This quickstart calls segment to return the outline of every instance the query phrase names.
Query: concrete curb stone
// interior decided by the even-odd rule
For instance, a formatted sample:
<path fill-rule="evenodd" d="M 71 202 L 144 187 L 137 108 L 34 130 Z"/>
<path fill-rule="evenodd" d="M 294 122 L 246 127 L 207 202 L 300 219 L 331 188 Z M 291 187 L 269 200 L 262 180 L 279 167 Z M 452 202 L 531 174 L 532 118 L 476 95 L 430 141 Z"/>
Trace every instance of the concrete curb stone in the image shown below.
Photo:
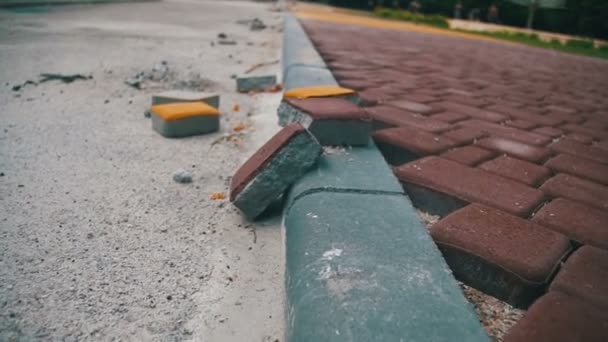
<path fill-rule="evenodd" d="M 484 341 L 488 340 L 472 308 L 459 289 L 448 267 L 394 175 L 369 137 L 366 146 L 346 148 L 326 148 L 315 169 L 297 180 L 289 191 L 284 209 L 283 218 L 286 231 L 286 251 L 287 341 L 447 341 L 451 340 L 472 341 Z M 287 14 L 285 23 L 284 68 L 284 90 L 299 86 L 333 85 L 337 83 L 318 55 L 296 19 Z M 298 73 L 307 80 L 296 79 Z M 312 49 L 306 53 L 299 49 Z"/>

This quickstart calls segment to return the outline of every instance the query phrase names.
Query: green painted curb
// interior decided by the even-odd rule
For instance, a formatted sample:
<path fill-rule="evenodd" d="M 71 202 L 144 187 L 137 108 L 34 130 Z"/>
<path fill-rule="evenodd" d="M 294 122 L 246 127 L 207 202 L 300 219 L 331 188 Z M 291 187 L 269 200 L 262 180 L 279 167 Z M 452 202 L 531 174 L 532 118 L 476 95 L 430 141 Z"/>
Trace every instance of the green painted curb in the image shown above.
<path fill-rule="evenodd" d="M 287 275 L 286 290 L 288 303 L 287 314 L 288 329 L 287 342 L 312 341 L 488 341 L 471 307 L 463 296 L 442 257 L 405 196 L 326 192 L 317 192 L 296 200 L 285 219 L 287 252 Z"/>
<path fill-rule="evenodd" d="M 316 167 L 296 182 L 287 195 L 283 217 L 286 234 L 286 248 L 287 342 L 350 341 L 489 341 L 476 315 L 460 290 L 447 265 L 426 229 L 421 223 L 415 210 L 392 171 L 372 141 L 365 147 L 338 149 L 326 148 Z M 287 15 L 284 42 L 299 42 L 299 45 L 285 43 L 283 55 L 284 81 L 300 72 L 284 89 L 303 83 L 307 86 L 324 85 L 335 80 L 325 65 L 319 66 L 316 51 L 284 51 L 294 49 L 315 49 L 295 18 Z"/>

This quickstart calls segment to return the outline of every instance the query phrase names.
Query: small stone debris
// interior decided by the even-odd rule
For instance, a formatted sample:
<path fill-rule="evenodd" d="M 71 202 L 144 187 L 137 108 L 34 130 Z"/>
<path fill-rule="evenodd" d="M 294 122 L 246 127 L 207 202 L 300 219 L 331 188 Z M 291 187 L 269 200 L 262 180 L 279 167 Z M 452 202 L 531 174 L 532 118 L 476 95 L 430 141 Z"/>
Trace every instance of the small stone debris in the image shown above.
<path fill-rule="evenodd" d="M 189 171 L 182 169 L 176 171 L 173 175 L 173 180 L 178 183 L 182 184 L 191 183 L 192 181 L 192 173 Z"/>
<path fill-rule="evenodd" d="M 93 75 L 75 74 L 70 74 L 48 73 L 43 73 L 39 75 L 39 81 L 26 80 L 23 84 L 14 85 L 11 89 L 16 92 L 19 91 L 28 85 L 36 85 L 50 81 L 54 81 L 55 80 L 60 81 L 67 84 L 71 83 L 77 80 L 88 80 L 93 79 Z"/>
<path fill-rule="evenodd" d="M 226 197 L 225 193 L 221 192 L 216 192 L 212 194 L 211 193 L 210 199 L 213 200 L 224 200 Z"/>
<path fill-rule="evenodd" d="M 14 85 L 11 89 L 13 90 L 11 91 L 18 91 L 22 89 L 24 87 L 31 84 L 33 85 L 37 85 L 37 83 L 33 81 L 29 80 L 28 80 L 23 83 L 18 85 Z"/>
<path fill-rule="evenodd" d="M 49 81 L 57 80 L 67 84 L 71 83 L 77 80 L 89 80 L 93 79 L 93 75 L 73 74 L 68 74 L 48 73 L 40 73 L 40 79 L 39 83 L 43 83 Z"/>
<path fill-rule="evenodd" d="M 267 27 L 264 23 L 263 21 L 258 18 L 254 18 L 251 23 L 250 26 L 250 30 L 253 31 L 259 31 L 263 30 Z"/>
<path fill-rule="evenodd" d="M 216 36 L 220 39 L 226 39 L 227 37 L 228 36 L 224 33 L 222 32 L 220 33 Z"/>
<path fill-rule="evenodd" d="M 140 90 L 145 88 L 145 82 L 148 81 L 159 82 L 165 79 L 169 72 L 169 67 L 168 62 L 163 60 L 159 63 L 153 66 L 152 70 L 141 71 L 124 81 L 126 84 L 136 89 Z"/>
<path fill-rule="evenodd" d="M 257 76 L 239 77 L 236 79 L 237 85 L 237 91 L 243 93 L 243 92 L 258 91 L 264 91 L 277 85 L 277 81 L 276 76 L 272 75 L 265 75 L 261 76 Z"/>
<path fill-rule="evenodd" d="M 223 45 L 235 45 L 238 43 L 234 40 L 220 39 L 222 40 L 218 40 L 218 44 Z"/>
<path fill-rule="evenodd" d="M 144 117 L 146 118 L 150 118 L 151 116 L 151 111 L 149 110 L 145 110 L 144 113 Z"/>

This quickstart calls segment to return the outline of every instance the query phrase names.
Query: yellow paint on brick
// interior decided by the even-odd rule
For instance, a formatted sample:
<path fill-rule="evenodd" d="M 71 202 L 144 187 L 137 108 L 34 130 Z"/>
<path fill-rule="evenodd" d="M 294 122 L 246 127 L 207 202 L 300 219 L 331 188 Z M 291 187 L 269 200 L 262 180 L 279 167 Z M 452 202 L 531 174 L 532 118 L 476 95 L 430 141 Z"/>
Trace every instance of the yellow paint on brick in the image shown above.
<path fill-rule="evenodd" d="M 151 111 L 166 121 L 170 121 L 199 116 L 215 116 L 219 115 L 219 111 L 215 108 L 203 102 L 182 102 L 180 103 L 176 103 L 156 105 L 151 107 Z"/>
<path fill-rule="evenodd" d="M 351 95 L 355 93 L 354 90 L 337 86 L 313 86 L 311 87 L 305 87 L 292 89 L 284 93 L 284 98 L 301 99 L 316 97 L 323 97 L 338 96 Z"/>
<path fill-rule="evenodd" d="M 499 39 L 438 28 L 401 21 L 384 19 L 373 17 L 365 12 L 353 11 L 339 9 L 327 6 L 300 3 L 292 9 L 298 18 L 302 19 L 353 25 L 365 26 L 369 27 L 398 30 L 417 32 L 458 37 L 480 40 L 493 41 L 512 44 L 514 43 Z"/>

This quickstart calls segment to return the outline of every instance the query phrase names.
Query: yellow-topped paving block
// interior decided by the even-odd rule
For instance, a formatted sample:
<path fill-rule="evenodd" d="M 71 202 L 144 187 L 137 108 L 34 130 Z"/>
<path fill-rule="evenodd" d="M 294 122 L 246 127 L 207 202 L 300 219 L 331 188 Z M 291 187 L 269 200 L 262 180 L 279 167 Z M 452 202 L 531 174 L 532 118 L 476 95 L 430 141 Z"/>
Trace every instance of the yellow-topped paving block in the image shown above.
<path fill-rule="evenodd" d="M 337 86 L 314 86 L 310 87 L 305 87 L 292 89 L 284 93 L 284 98 L 299 99 L 303 99 L 317 97 L 346 96 L 355 94 L 354 90 Z"/>
<path fill-rule="evenodd" d="M 151 106 L 151 112 L 157 115 L 165 121 L 172 121 L 201 116 L 217 116 L 221 113 L 217 109 L 203 102 L 183 102 L 179 103 L 174 103 Z"/>

